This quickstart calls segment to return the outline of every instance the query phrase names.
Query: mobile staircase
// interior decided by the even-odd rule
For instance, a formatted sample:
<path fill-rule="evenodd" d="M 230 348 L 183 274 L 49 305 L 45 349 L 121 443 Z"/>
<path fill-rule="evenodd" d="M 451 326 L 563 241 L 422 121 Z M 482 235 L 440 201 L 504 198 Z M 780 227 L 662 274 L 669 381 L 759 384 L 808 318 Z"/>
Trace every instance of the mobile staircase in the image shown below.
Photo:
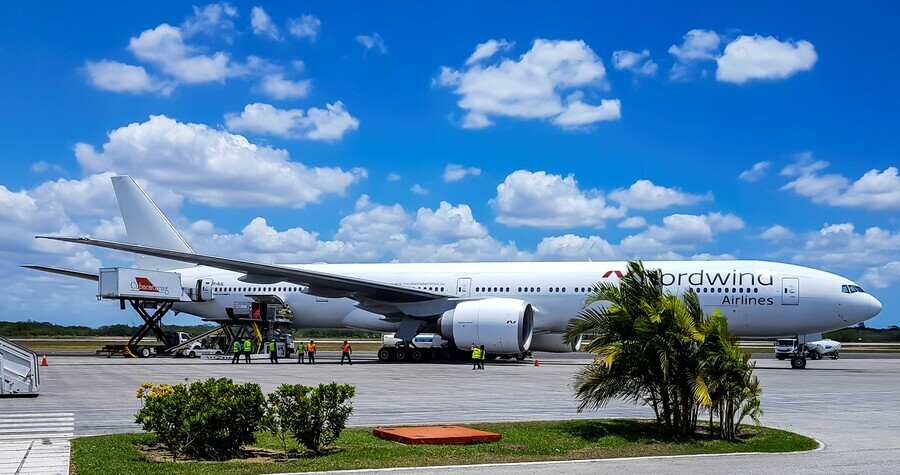
<path fill-rule="evenodd" d="M 40 385 L 40 377 L 39 372 L 40 364 L 37 354 L 0 336 L 0 396 L 37 396 Z"/>

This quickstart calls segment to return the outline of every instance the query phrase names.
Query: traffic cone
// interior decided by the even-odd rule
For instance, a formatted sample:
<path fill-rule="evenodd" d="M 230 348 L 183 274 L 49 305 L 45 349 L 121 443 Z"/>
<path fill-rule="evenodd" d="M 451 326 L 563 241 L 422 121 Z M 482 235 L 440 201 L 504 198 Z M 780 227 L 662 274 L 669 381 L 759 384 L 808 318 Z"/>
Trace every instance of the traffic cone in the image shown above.
<path fill-rule="evenodd" d="M 540 366 L 539 360 L 536 357 L 534 361 L 534 366 L 536 367 Z"/>
<path fill-rule="evenodd" d="M 41 366 L 43 367 L 47 367 L 48 365 L 47 359 L 45 355 L 42 356 Z"/>

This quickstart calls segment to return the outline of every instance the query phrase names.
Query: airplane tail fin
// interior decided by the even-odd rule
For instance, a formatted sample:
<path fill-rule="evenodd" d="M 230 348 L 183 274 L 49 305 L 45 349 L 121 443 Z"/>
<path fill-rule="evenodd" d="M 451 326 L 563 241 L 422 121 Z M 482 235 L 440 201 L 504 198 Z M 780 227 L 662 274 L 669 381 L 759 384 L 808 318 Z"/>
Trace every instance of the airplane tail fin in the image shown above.
<path fill-rule="evenodd" d="M 181 252 L 194 253 L 194 251 L 150 198 L 131 176 L 123 175 L 111 178 L 121 213 L 128 235 L 128 239 L 131 243 Z M 185 267 L 185 263 L 171 260 L 139 255 L 137 262 L 138 267 L 147 269 L 168 270 Z"/>

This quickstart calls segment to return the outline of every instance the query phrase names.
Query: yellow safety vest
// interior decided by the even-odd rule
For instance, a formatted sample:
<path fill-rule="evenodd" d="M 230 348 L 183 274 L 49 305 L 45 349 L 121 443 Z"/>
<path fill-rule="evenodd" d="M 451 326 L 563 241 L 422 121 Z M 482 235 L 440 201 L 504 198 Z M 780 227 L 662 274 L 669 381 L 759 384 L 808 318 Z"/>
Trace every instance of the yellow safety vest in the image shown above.
<path fill-rule="evenodd" d="M 269 351 L 275 351 L 276 347 L 276 346 L 275 342 L 269 342 Z"/>
<path fill-rule="evenodd" d="M 481 349 L 479 348 L 474 348 L 472 351 L 472 358 L 477 360 L 481 358 Z"/>
<path fill-rule="evenodd" d="M 239 353 L 241 350 L 241 345 L 239 341 L 235 341 L 233 344 L 233 353 Z"/>
<path fill-rule="evenodd" d="M 244 351 L 249 352 L 252 350 L 252 344 L 250 340 L 246 340 L 244 343 Z"/>

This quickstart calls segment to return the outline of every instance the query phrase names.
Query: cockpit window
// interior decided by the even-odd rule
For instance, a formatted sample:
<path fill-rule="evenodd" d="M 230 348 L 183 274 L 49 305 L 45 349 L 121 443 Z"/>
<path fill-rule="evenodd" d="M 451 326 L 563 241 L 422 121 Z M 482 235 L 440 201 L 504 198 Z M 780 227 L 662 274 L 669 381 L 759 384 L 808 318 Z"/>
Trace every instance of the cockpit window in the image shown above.
<path fill-rule="evenodd" d="M 842 293 L 850 293 L 849 286 L 847 285 L 842 285 L 841 289 L 842 291 Z"/>
<path fill-rule="evenodd" d="M 856 290 L 853 291 L 864 293 L 865 291 L 860 287 L 855 285 L 850 287 Z"/>
<path fill-rule="evenodd" d="M 841 290 L 842 288 L 842 293 L 855 293 L 859 292 L 861 293 L 865 293 L 865 291 L 860 287 L 856 285 L 842 285 Z"/>

